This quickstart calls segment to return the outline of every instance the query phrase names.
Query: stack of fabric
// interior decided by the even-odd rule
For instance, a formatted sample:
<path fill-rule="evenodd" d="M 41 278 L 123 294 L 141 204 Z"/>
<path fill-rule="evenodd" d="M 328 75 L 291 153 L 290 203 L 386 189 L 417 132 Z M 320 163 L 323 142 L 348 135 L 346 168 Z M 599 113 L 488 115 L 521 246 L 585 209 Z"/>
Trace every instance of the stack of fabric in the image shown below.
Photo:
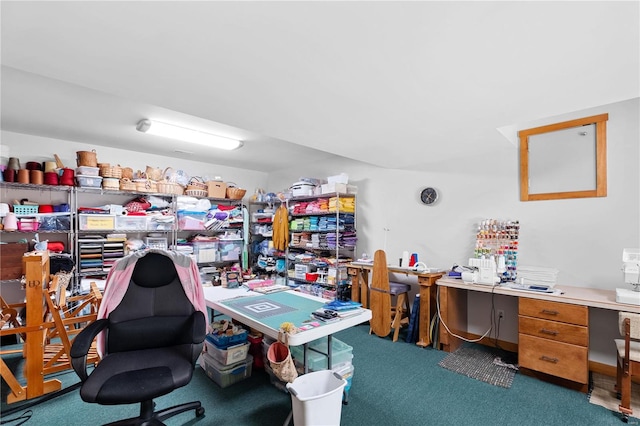
<path fill-rule="evenodd" d="M 355 202 L 354 198 L 345 198 L 333 197 L 329 199 L 329 211 L 334 212 L 341 211 L 339 212 L 355 213 Z"/>

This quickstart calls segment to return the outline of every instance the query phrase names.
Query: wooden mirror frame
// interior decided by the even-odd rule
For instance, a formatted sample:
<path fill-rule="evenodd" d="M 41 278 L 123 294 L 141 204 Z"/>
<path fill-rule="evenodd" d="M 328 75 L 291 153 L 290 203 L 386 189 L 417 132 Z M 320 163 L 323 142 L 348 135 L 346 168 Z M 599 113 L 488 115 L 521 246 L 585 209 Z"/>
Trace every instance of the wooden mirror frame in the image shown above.
<path fill-rule="evenodd" d="M 606 142 L 606 122 L 608 119 L 608 114 L 603 114 L 592 116 L 543 126 L 524 130 L 517 132 L 520 139 L 520 201 L 550 200 L 557 199 L 599 197 L 607 196 Z M 595 124 L 596 128 L 596 188 L 592 190 L 586 190 L 562 192 L 536 193 L 529 193 L 529 136 L 582 126 Z"/>

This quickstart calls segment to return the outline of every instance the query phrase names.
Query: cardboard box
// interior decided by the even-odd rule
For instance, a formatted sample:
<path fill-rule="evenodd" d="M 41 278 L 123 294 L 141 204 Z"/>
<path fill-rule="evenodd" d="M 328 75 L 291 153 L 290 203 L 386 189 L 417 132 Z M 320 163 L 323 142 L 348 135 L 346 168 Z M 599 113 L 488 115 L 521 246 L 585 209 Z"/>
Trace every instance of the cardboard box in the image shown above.
<path fill-rule="evenodd" d="M 226 198 L 226 191 L 227 187 L 226 183 L 218 181 L 207 181 L 208 195 L 209 198 Z"/>
<path fill-rule="evenodd" d="M 20 279 L 23 274 L 23 265 L 22 261 L 24 253 L 28 251 L 28 243 L 9 243 L 5 244 L 0 244 L 0 280 Z"/>

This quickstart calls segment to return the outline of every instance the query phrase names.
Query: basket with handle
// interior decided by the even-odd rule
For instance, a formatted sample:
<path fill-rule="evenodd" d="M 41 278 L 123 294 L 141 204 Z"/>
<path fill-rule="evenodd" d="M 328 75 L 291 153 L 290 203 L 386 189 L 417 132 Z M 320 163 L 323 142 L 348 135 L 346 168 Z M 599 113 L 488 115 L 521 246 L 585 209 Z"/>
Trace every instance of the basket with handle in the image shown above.
<path fill-rule="evenodd" d="M 227 198 L 231 199 L 238 200 L 242 199 L 246 193 L 246 189 L 238 188 L 235 183 L 231 182 L 227 182 L 226 194 Z"/>
<path fill-rule="evenodd" d="M 119 179 L 124 176 L 122 176 L 122 169 L 119 165 L 115 166 L 111 166 L 110 164 L 106 163 L 101 163 L 99 166 L 99 172 L 100 176 L 108 178 L 115 178 Z"/>
<path fill-rule="evenodd" d="M 195 176 L 190 179 L 188 184 L 187 186 L 187 190 L 198 191 L 204 191 L 205 195 L 202 196 L 204 197 L 208 196 L 206 194 L 208 188 L 206 183 L 204 183 L 201 177 Z"/>
<path fill-rule="evenodd" d="M 120 190 L 125 191 L 136 191 L 136 183 L 135 183 L 128 178 L 121 178 L 120 181 Z"/>
<path fill-rule="evenodd" d="M 157 182 L 158 193 L 177 195 L 184 195 L 184 189 L 181 185 L 176 182 L 171 171 L 174 170 L 170 167 L 167 167 L 163 173 L 163 180 Z"/>

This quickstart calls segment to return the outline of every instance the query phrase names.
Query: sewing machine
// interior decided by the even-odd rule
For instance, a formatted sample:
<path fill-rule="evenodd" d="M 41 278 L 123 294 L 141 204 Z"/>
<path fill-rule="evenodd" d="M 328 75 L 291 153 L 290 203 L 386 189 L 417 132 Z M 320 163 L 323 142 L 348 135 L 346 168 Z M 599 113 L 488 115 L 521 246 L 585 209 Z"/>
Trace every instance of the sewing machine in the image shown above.
<path fill-rule="evenodd" d="M 616 302 L 640 305 L 640 249 L 623 249 L 623 273 L 625 283 L 633 286 L 633 290 L 628 289 L 616 288 Z"/>
<path fill-rule="evenodd" d="M 475 269 L 472 271 L 467 271 L 463 272 L 461 277 L 464 282 L 470 282 L 476 284 L 496 285 L 500 282 L 499 273 L 502 274 L 505 270 L 505 261 L 504 256 L 498 256 L 498 263 L 496 263 L 495 258 L 492 256 L 488 259 L 469 258 L 469 266 Z"/>

